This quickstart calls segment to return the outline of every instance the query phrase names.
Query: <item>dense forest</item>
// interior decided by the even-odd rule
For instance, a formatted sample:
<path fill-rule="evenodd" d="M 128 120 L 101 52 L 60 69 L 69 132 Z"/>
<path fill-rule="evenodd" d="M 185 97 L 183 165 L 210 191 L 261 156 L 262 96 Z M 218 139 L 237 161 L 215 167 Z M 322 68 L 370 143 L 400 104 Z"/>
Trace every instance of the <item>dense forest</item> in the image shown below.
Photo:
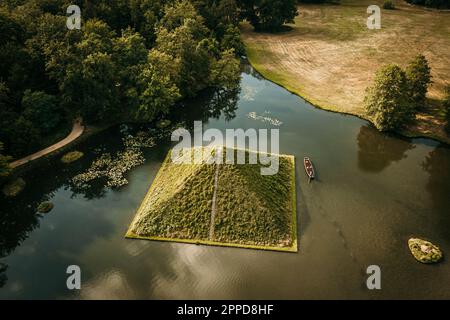
<path fill-rule="evenodd" d="M 238 79 L 239 62 L 235 55 L 243 53 L 243 47 L 239 37 L 237 8 L 234 0 L 210 1 L 163 1 L 141 0 L 105 1 L 74 1 L 81 9 L 82 30 L 69 30 L 66 26 L 66 9 L 73 1 L 45 0 L 21 1 L 3 1 L 0 10 L 0 30 L 2 34 L 0 45 L 0 139 L 4 145 L 4 152 L 15 157 L 23 155 L 41 145 L 44 137 L 54 133 L 63 122 L 70 122 L 75 117 L 81 116 L 87 123 L 107 123 L 130 120 L 147 121 L 165 113 L 179 99 L 195 96 L 199 91 L 207 87 L 225 88 L 236 85 Z"/>

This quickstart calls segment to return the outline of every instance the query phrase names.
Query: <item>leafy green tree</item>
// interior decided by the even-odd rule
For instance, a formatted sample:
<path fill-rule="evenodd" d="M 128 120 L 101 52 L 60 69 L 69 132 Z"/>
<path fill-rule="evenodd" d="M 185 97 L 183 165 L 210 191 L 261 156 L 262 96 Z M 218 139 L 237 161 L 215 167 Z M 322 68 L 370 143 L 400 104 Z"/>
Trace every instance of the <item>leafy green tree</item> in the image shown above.
<path fill-rule="evenodd" d="M 177 4 L 174 8 L 170 7 L 166 8 L 166 14 L 162 20 L 161 26 L 157 30 L 156 49 L 171 56 L 175 60 L 179 61 L 179 75 L 177 85 L 180 90 L 182 97 L 193 97 L 198 91 L 207 87 L 209 77 L 211 60 L 214 55 L 219 55 L 217 42 L 207 37 L 208 29 L 204 26 L 202 18 L 197 14 L 194 7 L 188 1 L 184 1 Z M 184 11 L 189 18 L 182 18 Z"/>
<path fill-rule="evenodd" d="M 195 37 L 199 37 L 203 36 L 207 33 L 207 29 L 204 23 L 204 19 L 197 11 L 193 5 L 189 0 L 183 0 L 173 3 L 175 4 L 166 5 L 164 11 L 164 15 L 161 20 L 159 25 L 169 31 L 172 31 L 179 27 L 185 25 L 186 21 L 191 20 L 190 27 L 191 27 Z"/>
<path fill-rule="evenodd" d="M 59 125 L 62 119 L 61 109 L 59 108 L 57 98 L 53 96 L 40 91 L 36 91 L 26 90 L 22 99 L 22 107 L 24 108 L 23 115 L 26 119 L 30 120 L 40 131 L 43 135 L 49 133 Z"/>
<path fill-rule="evenodd" d="M 8 134 L 9 140 L 8 146 L 9 152 L 12 156 L 17 157 L 24 156 L 40 148 L 41 135 L 38 129 L 34 127 L 33 123 L 21 116 L 8 128 Z"/>
<path fill-rule="evenodd" d="M 203 17 L 205 25 L 210 29 L 214 31 L 220 38 L 226 26 L 230 25 L 230 24 L 237 27 L 240 21 L 239 14 L 239 9 L 236 0 L 191 0 L 191 2 L 194 6 L 198 13 Z"/>
<path fill-rule="evenodd" d="M 365 107 L 369 116 L 371 116 L 374 124 L 379 130 L 386 131 L 392 130 L 400 128 L 413 118 L 413 113 L 411 100 L 408 93 L 408 81 L 405 73 L 398 65 L 390 64 L 377 71 L 373 85 L 367 89 L 365 100 Z"/>
<path fill-rule="evenodd" d="M 119 88 L 121 84 L 116 61 L 114 61 L 113 53 L 116 35 L 103 21 L 93 19 L 84 23 L 82 33 L 76 32 L 74 38 L 68 35 L 67 41 L 71 44 L 69 48 L 60 45 L 54 50 L 55 54 L 48 66 L 51 76 L 60 84 L 59 89 L 61 93 L 61 101 L 67 112 L 73 115 L 81 114 L 86 121 L 97 122 L 109 122 L 120 117 L 127 108 L 120 109 Z"/>
<path fill-rule="evenodd" d="M 239 4 L 241 11 L 242 17 L 248 20 L 253 27 L 258 31 L 279 31 L 285 23 L 294 23 L 294 19 L 298 14 L 296 4 L 296 0 L 244 0 L 239 2 Z"/>
<path fill-rule="evenodd" d="M 417 109 L 423 108 L 426 103 L 426 96 L 428 89 L 428 87 L 431 83 L 431 70 L 426 59 L 424 55 L 417 55 L 408 65 L 406 69 L 406 74 L 409 82 L 410 88 L 410 94 L 412 98 Z"/>
<path fill-rule="evenodd" d="M 221 50 L 225 50 L 234 49 L 235 53 L 240 56 L 245 54 L 245 47 L 241 39 L 239 28 L 230 24 L 226 29 L 226 30 L 220 44 Z"/>
<path fill-rule="evenodd" d="M 240 65 L 239 60 L 235 58 L 234 50 L 233 49 L 225 51 L 221 54 L 221 58 L 213 63 L 211 74 L 211 83 L 215 86 L 219 88 L 223 88 L 228 90 L 232 90 L 236 89 L 239 85 L 240 77 Z"/>
<path fill-rule="evenodd" d="M 170 1 L 166 0 L 130 0 L 129 2 L 130 10 L 131 26 L 142 35 L 145 41 L 148 46 L 153 45 L 156 38 L 155 28 L 161 19 L 164 13 L 164 6 Z"/>
<path fill-rule="evenodd" d="M 81 68 L 81 83 L 75 84 L 81 88 L 80 96 L 81 100 L 81 108 L 83 117 L 92 121 L 109 122 L 113 121 L 120 114 L 118 90 L 120 83 L 117 77 L 116 66 L 113 61 L 111 55 L 106 53 L 96 52 L 88 56 L 83 60 Z"/>
<path fill-rule="evenodd" d="M 140 75 L 139 83 L 142 88 L 142 92 L 140 96 L 140 105 L 137 115 L 139 119 L 146 120 L 153 120 L 158 113 L 168 113 L 169 109 L 180 97 L 179 89 L 178 88 L 173 80 L 171 67 L 169 65 L 171 60 L 169 56 L 154 49 L 149 55 L 149 63 L 145 66 Z"/>
<path fill-rule="evenodd" d="M 136 84 L 139 81 L 140 75 L 144 66 L 147 61 L 148 51 L 145 45 L 145 41 L 141 35 L 130 28 L 128 28 L 124 30 L 123 29 L 121 37 L 116 38 L 113 47 L 113 59 L 117 67 L 117 77 L 118 75 L 120 85 L 118 87 L 120 99 L 120 104 L 128 111 L 129 115 L 135 114 L 135 113 L 139 106 L 139 93 Z"/>
<path fill-rule="evenodd" d="M 9 165 L 10 160 L 11 162 L 11 157 L 3 155 L 2 153 L 4 148 L 2 142 L 0 142 L 0 179 L 4 178 L 4 177 L 8 176 L 11 171 L 11 169 Z"/>

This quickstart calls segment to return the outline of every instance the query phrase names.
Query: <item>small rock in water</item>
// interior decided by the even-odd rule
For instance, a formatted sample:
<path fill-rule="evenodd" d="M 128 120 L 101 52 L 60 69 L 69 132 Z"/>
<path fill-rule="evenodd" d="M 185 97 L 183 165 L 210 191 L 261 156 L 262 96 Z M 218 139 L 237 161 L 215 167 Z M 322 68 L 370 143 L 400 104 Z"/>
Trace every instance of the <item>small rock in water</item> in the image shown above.
<path fill-rule="evenodd" d="M 416 238 L 412 238 L 408 240 L 408 245 L 410 250 L 412 254 L 416 260 L 422 263 L 428 264 L 435 263 L 439 262 L 442 258 L 443 254 L 439 247 L 435 245 L 430 242 L 420 239 Z"/>
<path fill-rule="evenodd" d="M 50 212 L 53 208 L 54 207 L 53 203 L 46 201 L 44 202 L 43 202 L 38 206 L 37 211 L 40 213 L 46 213 Z"/>

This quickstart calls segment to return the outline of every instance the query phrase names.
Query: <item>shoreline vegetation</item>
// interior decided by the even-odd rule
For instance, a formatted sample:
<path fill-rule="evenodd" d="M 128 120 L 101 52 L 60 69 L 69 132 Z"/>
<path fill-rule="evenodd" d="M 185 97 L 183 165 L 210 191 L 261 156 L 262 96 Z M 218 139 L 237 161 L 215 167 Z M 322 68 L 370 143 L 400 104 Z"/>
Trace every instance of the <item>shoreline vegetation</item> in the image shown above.
<path fill-rule="evenodd" d="M 364 109 L 364 98 L 368 87 L 372 85 L 377 69 L 392 62 L 403 66 L 417 54 L 424 53 L 430 63 L 433 82 L 429 89 L 426 108 L 417 114 L 415 123 L 393 132 L 409 138 L 428 138 L 450 145 L 450 137 L 445 131 L 445 115 L 442 101 L 445 96 L 445 87 L 449 79 L 444 78 L 450 74 L 450 55 L 446 54 L 450 49 L 450 39 L 445 29 L 450 29 L 450 16 L 448 12 L 428 11 L 420 7 L 402 3 L 396 5 L 396 10 L 382 10 L 382 30 L 368 30 L 365 24 L 365 10 L 370 2 L 343 1 L 338 5 L 299 5 L 299 15 L 295 20 L 296 24 L 289 24 L 289 31 L 274 33 L 255 32 L 248 23 L 241 23 L 241 33 L 247 52 L 248 61 L 262 77 L 281 86 L 290 92 L 299 96 L 319 109 L 355 116 L 373 123 L 371 118 Z M 361 15 L 361 19 L 354 19 Z M 415 47 L 411 48 L 412 42 Z"/>
<path fill-rule="evenodd" d="M 131 239 L 139 239 L 219 246 L 287 252 L 297 252 L 297 223 L 295 177 L 295 160 L 293 156 L 279 155 L 280 163 L 279 173 L 272 176 L 260 176 L 260 165 L 200 164 L 173 164 L 170 150 L 130 225 L 125 237 Z M 246 150 L 246 159 L 252 151 Z M 218 184 L 214 183 L 216 173 Z"/>

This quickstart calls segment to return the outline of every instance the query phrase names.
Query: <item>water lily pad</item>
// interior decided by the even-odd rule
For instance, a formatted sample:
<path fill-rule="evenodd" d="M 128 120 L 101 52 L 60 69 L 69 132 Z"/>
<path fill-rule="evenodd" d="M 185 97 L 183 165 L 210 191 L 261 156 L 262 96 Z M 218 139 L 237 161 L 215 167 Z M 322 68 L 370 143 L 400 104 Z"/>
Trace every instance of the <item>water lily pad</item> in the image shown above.
<path fill-rule="evenodd" d="M 157 128 L 162 129 L 168 127 L 171 123 L 171 121 L 166 119 L 165 119 L 158 121 L 157 126 L 156 124 Z"/>
<path fill-rule="evenodd" d="M 439 262 L 443 258 L 443 254 L 439 247 L 431 243 L 431 242 L 416 238 L 412 238 L 408 240 L 408 245 L 411 252 L 415 259 L 420 262 L 427 264 Z"/>
<path fill-rule="evenodd" d="M 37 211 L 40 213 L 46 213 L 50 212 L 53 208 L 54 207 L 53 203 L 46 201 L 44 202 L 43 202 L 38 206 Z"/>
<path fill-rule="evenodd" d="M 61 159 L 61 161 L 66 164 L 68 164 L 74 162 L 78 160 L 82 157 L 84 156 L 83 152 L 75 151 L 65 154 Z"/>
<path fill-rule="evenodd" d="M 22 178 L 18 178 L 4 186 L 3 190 L 2 190 L 4 194 L 8 197 L 14 197 L 18 195 L 25 187 L 26 183 L 25 182 Z"/>

